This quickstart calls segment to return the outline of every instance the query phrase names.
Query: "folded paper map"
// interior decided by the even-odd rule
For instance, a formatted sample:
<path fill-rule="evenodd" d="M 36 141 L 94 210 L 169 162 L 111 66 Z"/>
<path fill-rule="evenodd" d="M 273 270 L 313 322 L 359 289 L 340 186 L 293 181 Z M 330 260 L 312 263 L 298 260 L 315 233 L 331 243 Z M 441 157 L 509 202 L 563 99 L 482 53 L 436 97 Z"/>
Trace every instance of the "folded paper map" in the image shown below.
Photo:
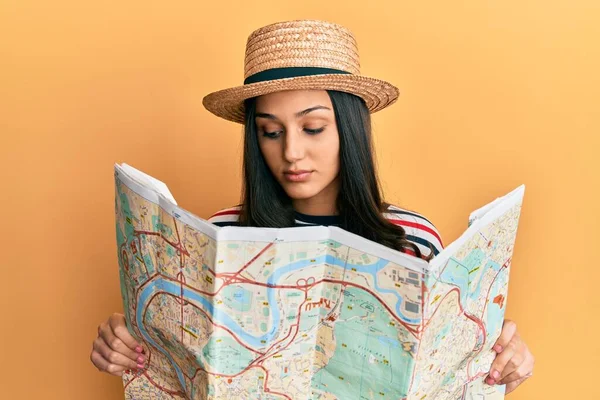
<path fill-rule="evenodd" d="M 128 329 L 145 346 L 149 366 L 143 371 L 127 371 L 123 376 L 126 399 L 333 399 L 345 400 L 382 399 L 503 399 L 504 388 L 483 383 L 495 354 L 491 349 L 503 325 L 510 266 L 524 191 L 524 185 L 471 214 L 468 229 L 428 263 L 335 227 L 314 226 L 282 228 L 218 227 L 178 206 L 165 184 L 125 164 L 115 164 L 116 228 L 122 297 Z"/>

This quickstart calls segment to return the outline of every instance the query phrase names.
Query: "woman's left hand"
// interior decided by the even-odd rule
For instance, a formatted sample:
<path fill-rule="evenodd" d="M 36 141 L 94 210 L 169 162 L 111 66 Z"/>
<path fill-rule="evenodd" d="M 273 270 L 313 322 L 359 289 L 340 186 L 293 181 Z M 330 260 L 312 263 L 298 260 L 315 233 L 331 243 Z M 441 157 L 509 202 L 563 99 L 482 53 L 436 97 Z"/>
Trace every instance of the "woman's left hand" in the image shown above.
<path fill-rule="evenodd" d="M 505 320 L 503 326 L 500 336 L 493 347 L 497 355 L 491 367 L 489 376 L 484 380 L 490 385 L 499 384 L 506 384 L 506 394 L 508 394 L 527 379 L 532 376 L 534 365 L 534 357 L 523 340 L 517 332 L 516 323 L 510 320 Z"/>

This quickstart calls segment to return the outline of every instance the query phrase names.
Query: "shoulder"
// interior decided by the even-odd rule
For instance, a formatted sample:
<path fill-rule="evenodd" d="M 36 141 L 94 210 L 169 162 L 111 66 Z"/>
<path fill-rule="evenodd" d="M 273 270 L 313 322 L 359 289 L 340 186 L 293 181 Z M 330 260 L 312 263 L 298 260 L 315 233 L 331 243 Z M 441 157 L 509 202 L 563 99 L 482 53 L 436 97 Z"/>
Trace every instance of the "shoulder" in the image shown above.
<path fill-rule="evenodd" d="M 393 205 L 389 205 L 383 215 L 386 219 L 396 225 L 402 226 L 406 232 L 407 238 L 418 246 L 425 255 L 431 253 L 430 246 L 433 247 L 435 256 L 443 249 L 443 244 L 440 233 L 434 225 L 429 220 L 419 213 Z"/>
<path fill-rule="evenodd" d="M 239 223 L 239 218 L 241 209 L 241 205 L 237 205 L 229 208 L 223 209 L 213 214 L 207 221 L 214 224 L 218 226 L 237 226 Z"/>

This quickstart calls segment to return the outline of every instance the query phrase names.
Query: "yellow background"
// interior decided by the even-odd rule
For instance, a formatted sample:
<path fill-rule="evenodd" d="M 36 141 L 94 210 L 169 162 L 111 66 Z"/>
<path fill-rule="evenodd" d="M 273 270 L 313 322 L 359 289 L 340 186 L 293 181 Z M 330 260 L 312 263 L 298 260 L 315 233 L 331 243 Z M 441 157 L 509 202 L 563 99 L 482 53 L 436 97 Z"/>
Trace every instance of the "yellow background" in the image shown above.
<path fill-rule="evenodd" d="M 166 182 L 181 205 L 204 217 L 239 200 L 241 127 L 214 117 L 202 108 L 201 99 L 208 92 L 241 83 L 245 38 L 254 29 L 274 21 L 303 18 L 327 19 L 350 27 L 358 39 L 364 74 L 390 80 L 402 90 L 398 103 L 374 116 L 377 155 L 388 200 L 424 213 L 438 226 L 447 244 L 463 230 L 470 211 L 525 182 L 527 189 L 513 265 L 507 312 L 537 357 L 535 376 L 508 398 L 513 399 L 599 399 L 600 266 L 598 257 L 600 114 L 600 3 L 596 0 L 564 1 L 296 1 L 67 1 L 1 0 L 0 9 L 1 254 L 3 316 L 0 331 L 0 398 L 91 399 L 122 398 L 121 380 L 98 372 L 88 359 L 98 324 L 121 307 L 115 247 L 113 162 L 127 162 Z"/>

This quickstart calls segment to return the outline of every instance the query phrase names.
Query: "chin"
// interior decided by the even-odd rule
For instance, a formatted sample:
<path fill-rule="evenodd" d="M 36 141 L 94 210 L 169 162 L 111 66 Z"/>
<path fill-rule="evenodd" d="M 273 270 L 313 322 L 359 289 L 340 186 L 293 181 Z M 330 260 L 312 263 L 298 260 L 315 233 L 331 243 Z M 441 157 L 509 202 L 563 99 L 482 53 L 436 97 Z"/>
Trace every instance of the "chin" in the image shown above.
<path fill-rule="evenodd" d="M 298 184 L 294 184 L 290 185 L 284 186 L 284 190 L 289 197 L 294 200 L 303 200 L 311 198 L 317 195 L 320 192 L 314 188 L 308 187 L 303 187 Z"/>

